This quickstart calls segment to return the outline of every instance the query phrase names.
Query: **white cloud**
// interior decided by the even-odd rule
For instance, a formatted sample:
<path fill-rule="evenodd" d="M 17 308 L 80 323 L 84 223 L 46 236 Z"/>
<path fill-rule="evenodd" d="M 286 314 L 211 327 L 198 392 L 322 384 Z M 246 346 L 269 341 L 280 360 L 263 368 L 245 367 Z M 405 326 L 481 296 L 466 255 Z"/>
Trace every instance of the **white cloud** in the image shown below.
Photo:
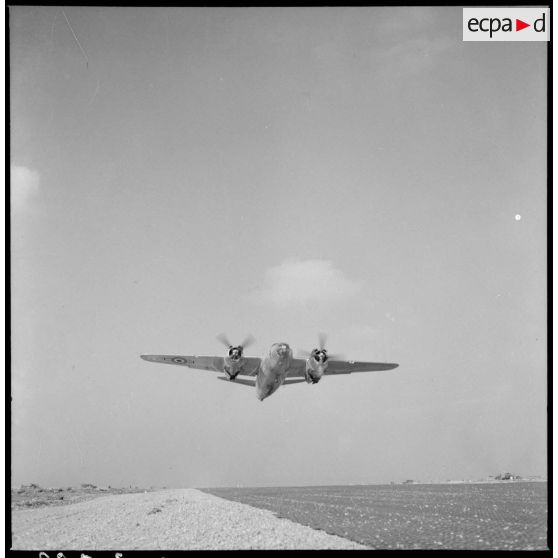
<path fill-rule="evenodd" d="M 11 165 L 11 207 L 15 210 L 23 210 L 27 208 L 33 196 L 38 192 L 40 177 L 38 172 L 23 166 Z"/>
<path fill-rule="evenodd" d="M 249 296 L 253 300 L 280 306 L 288 304 L 297 304 L 330 302 L 352 296 L 359 292 L 361 288 L 361 283 L 350 279 L 340 270 L 335 268 L 330 260 L 286 260 L 277 266 L 266 270 L 262 287 L 253 291 Z"/>

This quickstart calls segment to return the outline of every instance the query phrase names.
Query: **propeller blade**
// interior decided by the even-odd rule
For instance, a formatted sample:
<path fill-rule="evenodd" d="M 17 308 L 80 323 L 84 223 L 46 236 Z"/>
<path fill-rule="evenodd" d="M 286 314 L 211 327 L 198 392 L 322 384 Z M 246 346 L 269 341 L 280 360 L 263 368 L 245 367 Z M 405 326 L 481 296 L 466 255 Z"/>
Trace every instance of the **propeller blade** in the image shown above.
<path fill-rule="evenodd" d="M 244 349 L 251 345 L 255 342 L 255 339 L 250 333 L 241 344 L 240 346 Z"/>
<path fill-rule="evenodd" d="M 225 334 L 222 333 L 216 336 L 217 341 L 218 340 L 228 348 L 232 346 Z"/>
<path fill-rule="evenodd" d="M 325 344 L 327 339 L 327 335 L 324 333 L 322 332 L 318 334 L 319 346 L 320 350 L 322 350 L 325 348 Z"/>

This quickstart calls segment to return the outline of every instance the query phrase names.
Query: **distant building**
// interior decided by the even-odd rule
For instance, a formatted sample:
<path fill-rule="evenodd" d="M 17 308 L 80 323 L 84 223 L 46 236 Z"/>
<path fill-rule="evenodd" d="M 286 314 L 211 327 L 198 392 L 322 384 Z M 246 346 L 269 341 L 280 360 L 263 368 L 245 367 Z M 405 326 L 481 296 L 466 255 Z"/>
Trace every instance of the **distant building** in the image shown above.
<path fill-rule="evenodd" d="M 497 480 L 520 480 L 521 476 L 520 475 L 512 474 L 508 472 L 497 475 L 495 478 Z"/>

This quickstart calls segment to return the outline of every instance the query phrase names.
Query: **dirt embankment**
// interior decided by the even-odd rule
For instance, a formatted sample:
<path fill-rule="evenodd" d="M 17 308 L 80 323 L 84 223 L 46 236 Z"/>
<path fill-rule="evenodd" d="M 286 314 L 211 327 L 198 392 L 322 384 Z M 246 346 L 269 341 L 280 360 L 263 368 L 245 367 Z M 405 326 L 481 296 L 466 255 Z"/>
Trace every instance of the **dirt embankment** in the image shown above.
<path fill-rule="evenodd" d="M 357 543 L 283 519 L 277 518 L 272 512 L 229 501 L 194 489 L 174 489 L 141 493 L 104 496 L 66 506 L 52 506 L 12 511 L 12 548 L 26 550 L 156 550 L 279 549 L 363 549 L 368 548 Z"/>
<path fill-rule="evenodd" d="M 123 494 L 151 492 L 156 489 L 147 489 L 135 487 L 120 488 L 110 487 L 98 487 L 92 484 L 83 484 L 78 487 L 56 488 L 43 488 L 36 484 L 23 485 L 18 489 L 11 489 L 11 504 L 12 510 L 36 508 L 47 506 L 56 506 L 76 503 L 93 499 L 101 496 Z"/>

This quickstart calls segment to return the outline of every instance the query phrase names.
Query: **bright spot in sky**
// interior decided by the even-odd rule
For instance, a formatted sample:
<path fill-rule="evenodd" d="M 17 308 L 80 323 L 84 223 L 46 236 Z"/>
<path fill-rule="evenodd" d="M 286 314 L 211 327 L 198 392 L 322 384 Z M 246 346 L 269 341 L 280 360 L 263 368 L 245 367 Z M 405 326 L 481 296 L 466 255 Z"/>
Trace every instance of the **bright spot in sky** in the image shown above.
<path fill-rule="evenodd" d="M 521 219 L 521 215 L 517 214 L 515 216 L 515 220 L 518 221 Z"/>

